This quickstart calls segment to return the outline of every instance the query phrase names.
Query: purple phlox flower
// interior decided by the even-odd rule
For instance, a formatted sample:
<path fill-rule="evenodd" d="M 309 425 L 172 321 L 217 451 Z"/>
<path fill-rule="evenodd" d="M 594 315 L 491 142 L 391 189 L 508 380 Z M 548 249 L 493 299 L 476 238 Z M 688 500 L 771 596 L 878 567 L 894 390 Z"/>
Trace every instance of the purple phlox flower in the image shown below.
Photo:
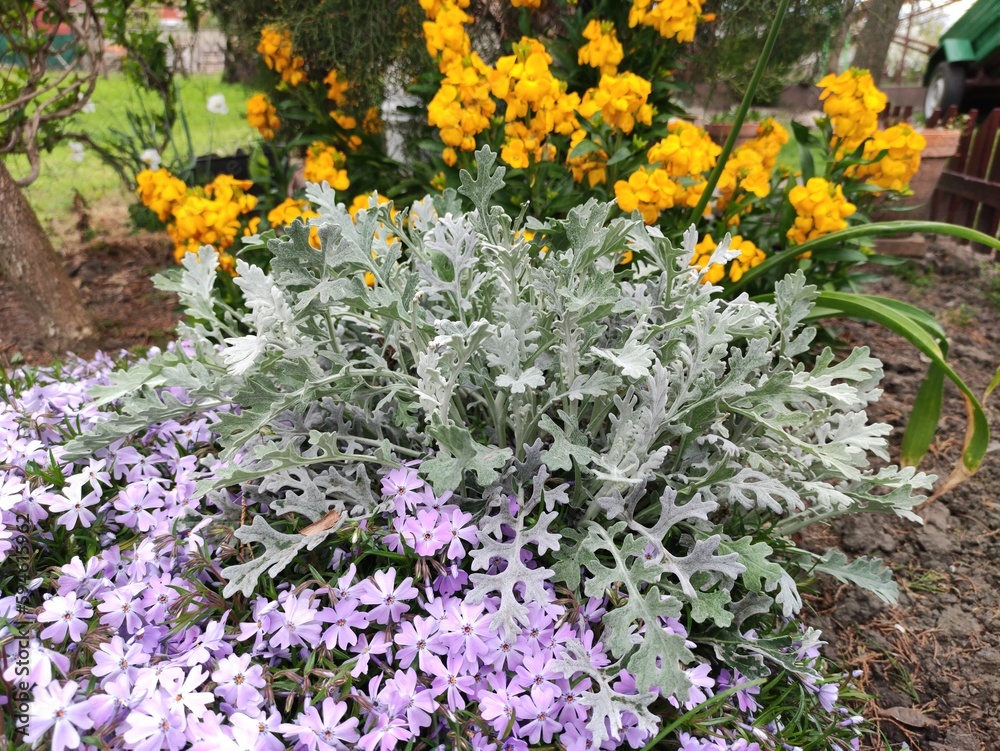
<path fill-rule="evenodd" d="M 393 567 L 387 570 L 376 572 L 372 577 L 359 584 L 357 593 L 360 600 L 363 604 L 376 606 L 368 614 L 371 619 L 380 624 L 386 624 L 392 621 L 398 621 L 401 615 L 410 609 L 405 601 L 414 599 L 418 594 L 417 589 L 412 586 L 412 578 L 407 577 L 396 587 L 395 582 L 396 572 Z"/>
<path fill-rule="evenodd" d="M 179 680 L 183 681 L 185 673 L 182 667 L 166 662 L 159 663 L 140 669 L 134 681 L 134 689 L 136 693 L 144 693 L 150 696 L 157 688 L 172 684 Z"/>
<path fill-rule="evenodd" d="M 462 591 L 469 582 L 468 574 L 453 564 L 445 573 L 440 574 L 434 579 L 433 584 L 434 589 L 439 595 L 446 596 L 450 596 Z"/>
<path fill-rule="evenodd" d="M 528 624 L 523 629 L 516 642 L 516 648 L 524 654 L 531 654 L 546 648 L 553 634 L 553 620 L 537 603 L 531 602 L 527 604 L 527 612 Z"/>
<path fill-rule="evenodd" d="M 406 550 L 403 534 L 403 528 L 410 517 L 400 516 L 396 516 L 391 519 L 391 525 L 394 531 L 383 535 L 381 539 L 382 543 L 388 551 L 399 554 L 405 554 Z"/>
<path fill-rule="evenodd" d="M 408 508 L 413 508 L 417 500 L 416 492 L 424 487 L 424 483 L 419 477 L 416 471 L 407 467 L 403 467 L 389 471 L 383 479 L 381 484 L 383 497 L 391 498 L 396 515 L 403 515 Z"/>
<path fill-rule="evenodd" d="M 558 717 L 559 722 L 566 726 L 576 723 L 585 723 L 589 716 L 589 709 L 580 701 L 581 696 L 592 687 L 590 677 L 585 677 L 572 686 L 566 679 L 559 679 L 556 683 L 562 693 L 557 697 L 561 703 L 562 708 Z"/>
<path fill-rule="evenodd" d="M 113 505 L 120 512 L 116 517 L 116 521 L 128 527 L 141 532 L 147 532 L 158 524 L 159 519 L 152 511 L 163 508 L 163 497 L 161 488 L 158 484 L 145 481 L 131 482 L 125 489 L 120 492 Z"/>
<path fill-rule="evenodd" d="M 515 675 L 512 681 L 527 691 L 535 686 L 551 686 L 558 676 L 551 667 L 553 661 L 551 656 L 545 651 L 526 654 L 520 665 L 516 668 Z"/>
<path fill-rule="evenodd" d="M 144 611 L 140 597 L 146 586 L 146 584 L 134 584 L 119 587 L 113 590 L 103 593 L 101 603 L 97 605 L 97 610 L 105 614 L 100 617 L 101 623 L 117 630 L 123 627 L 129 633 L 133 633 L 143 625 Z"/>
<path fill-rule="evenodd" d="M 279 729 L 284 735 L 296 737 L 299 743 L 311 751 L 330 749 L 340 749 L 344 751 L 349 748 L 349 744 L 357 742 L 360 737 L 357 718 L 343 719 L 348 708 L 345 702 L 329 697 L 322 703 L 322 714 L 313 706 L 307 707 L 297 718 L 296 723 L 283 723 Z"/>
<path fill-rule="evenodd" d="M 241 634 L 236 638 L 240 641 L 244 641 L 255 636 L 255 650 L 263 649 L 265 637 L 269 636 L 278 627 L 280 620 L 275 613 L 279 606 L 277 602 L 261 597 L 257 597 L 253 606 L 253 620 L 249 623 L 240 623 Z"/>
<path fill-rule="evenodd" d="M 826 712 L 832 712 L 835 704 L 839 697 L 839 687 L 837 683 L 830 683 L 822 684 L 817 690 L 817 697 L 820 704 Z"/>
<path fill-rule="evenodd" d="M 760 692 L 760 685 L 753 685 L 737 691 L 734 695 L 738 709 L 744 713 L 753 713 L 758 709 L 759 705 L 753 697 Z M 731 672 L 727 669 L 721 669 L 717 682 L 718 688 L 722 690 L 748 683 L 747 679 L 735 669 Z"/>
<path fill-rule="evenodd" d="M 402 717 L 385 715 L 377 715 L 375 725 L 358 740 L 357 747 L 365 751 L 392 751 L 400 741 L 407 741 L 414 736 L 408 729 L 405 721 Z"/>
<path fill-rule="evenodd" d="M 704 702 L 714 694 L 712 690 L 715 686 L 715 680 L 711 677 L 712 667 L 709 663 L 702 663 L 692 668 L 686 669 L 685 673 L 691 683 L 689 690 L 688 700 L 684 704 L 685 710 L 690 710 Z M 677 707 L 677 701 L 675 697 L 670 697 L 670 702 Z"/>
<path fill-rule="evenodd" d="M 429 672 L 432 662 L 431 658 L 435 654 L 444 654 L 448 652 L 447 646 L 438 634 L 438 623 L 432 618 L 416 616 L 412 622 L 404 622 L 400 627 L 394 638 L 394 642 L 400 647 L 396 654 L 396 658 L 401 668 L 409 668 L 416 658 L 420 670 L 425 673 Z"/>
<path fill-rule="evenodd" d="M 106 468 L 106 460 L 102 459 L 90 458 L 88 467 L 82 470 L 80 474 L 96 493 L 102 492 L 102 486 L 110 486 L 111 482 L 110 474 Z"/>
<path fill-rule="evenodd" d="M 145 652 L 152 654 L 156 653 L 164 644 L 169 642 L 169 633 L 170 629 L 165 625 L 154 625 L 146 624 L 135 632 L 132 637 L 133 641 L 140 644 Z"/>
<path fill-rule="evenodd" d="M 48 518 L 49 515 L 42 503 L 48 504 L 51 499 L 53 494 L 43 490 L 39 489 L 26 493 L 21 501 L 15 505 L 14 511 L 26 517 L 33 524 L 37 525 L 42 521 Z"/>
<path fill-rule="evenodd" d="M 129 560 L 121 555 L 121 550 L 117 545 L 113 545 L 102 552 L 101 555 L 105 565 L 104 570 L 104 576 L 112 581 L 117 585 L 122 586 L 129 582 L 128 574 Z"/>
<path fill-rule="evenodd" d="M 504 733 L 511 722 L 516 716 L 520 700 L 520 688 L 515 684 L 508 686 L 505 677 L 501 672 L 490 676 L 487 680 L 489 688 L 481 692 L 478 698 L 480 715 L 496 733 Z"/>
<path fill-rule="evenodd" d="M 448 655 L 446 663 L 437 657 L 432 657 L 431 670 L 425 672 L 435 676 L 431 686 L 434 697 L 437 698 L 446 693 L 446 702 L 450 710 L 455 711 L 464 709 L 467 703 L 465 696 L 474 694 L 476 679 L 465 671 L 465 661 L 462 656 L 453 653 Z"/>
<path fill-rule="evenodd" d="M 480 660 L 488 657 L 495 642 L 495 638 L 490 627 L 490 616 L 484 612 L 483 604 L 475 605 L 452 600 L 456 605 L 449 607 L 442 623 L 443 638 L 452 653 L 463 656 L 468 666 L 473 669 Z"/>
<path fill-rule="evenodd" d="M 521 698 L 519 710 L 521 714 L 518 735 L 533 744 L 537 744 L 541 740 L 547 744 L 551 742 L 554 733 L 560 731 L 562 726 L 556 719 L 561 708 L 556 699 L 556 689 L 551 685 L 542 685 L 536 684 L 531 687 L 530 695 Z"/>
<path fill-rule="evenodd" d="M 565 746 L 566 751 L 590 751 L 594 750 L 593 736 L 583 723 L 573 724 L 568 724 L 563 720 L 564 727 L 559 739 L 561 743 Z"/>
<path fill-rule="evenodd" d="M 95 693 L 89 698 L 90 710 L 90 715 L 95 727 L 100 727 L 116 719 L 118 715 L 138 704 L 146 695 L 145 691 L 133 690 L 127 677 L 121 673 L 112 680 L 104 682 L 103 693 Z"/>
<path fill-rule="evenodd" d="M 174 578 L 171 574 L 165 573 L 148 580 L 149 587 L 143 592 L 143 605 L 145 609 L 145 616 L 149 622 L 158 623 L 163 621 L 169 617 L 168 611 L 171 604 L 180 597 L 177 587 L 183 587 L 183 580 Z"/>
<path fill-rule="evenodd" d="M 179 751 L 188 744 L 184 731 L 185 721 L 182 713 L 175 708 L 173 700 L 161 692 L 157 692 L 143 701 L 140 706 L 130 712 L 126 719 L 126 729 L 122 736 L 130 751 Z"/>
<path fill-rule="evenodd" d="M 591 597 L 580 607 L 580 614 L 582 618 L 592 623 L 600 622 L 603 617 L 607 612 L 607 605 L 604 598 L 600 598 Z"/>
<path fill-rule="evenodd" d="M 0 511 L 12 511 L 15 505 L 21 502 L 27 489 L 27 485 L 12 474 L 6 476 L 0 475 Z"/>
<path fill-rule="evenodd" d="M 352 598 L 356 598 L 354 590 L 355 587 L 356 569 L 355 563 L 351 563 L 343 574 L 338 578 L 337 583 L 330 591 L 331 597 L 336 601 Z"/>
<path fill-rule="evenodd" d="M 498 751 L 528 751 L 528 745 L 522 740 L 515 738 L 507 738 L 502 742 L 498 748 Z"/>
<path fill-rule="evenodd" d="M 68 657 L 44 646 L 38 638 L 30 638 L 28 645 L 28 657 L 27 662 L 29 670 L 27 675 L 22 675 L 17 668 L 24 663 L 15 655 L 23 649 L 23 642 L 15 640 L 6 645 L 5 649 L 7 653 L 7 668 L 3 674 L 4 680 L 11 684 L 24 682 L 33 687 L 43 687 L 49 685 L 53 679 L 52 671 L 53 665 L 64 676 L 68 675 L 70 667 L 70 661 Z"/>
<path fill-rule="evenodd" d="M 135 580 L 145 580 L 156 574 L 161 569 L 161 562 L 156 543 L 151 536 L 143 539 L 133 548 L 128 568 L 129 577 Z"/>
<path fill-rule="evenodd" d="M 93 615 L 93 609 L 87 601 L 78 599 L 75 592 L 70 592 L 65 596 L 55 596 L 46 601 L 37 617 L 38 622 L 53 624 L 44 629 L 40 634 L 43 639 L 48 639 L 61 644 L 68 635 L 73 642 L 78 642 L 87 631 L 89 625 L 85 622 Z"/>
<path fill-rule="evenodd" d="M 55 493 L 48 493 L 38 499 L 46 505 L 53 514 L 61 514 L 57 520 L 61 524 L 67 529 L 73 529 L 78 525 L 88 529 L 98 516 L 88 508 L 101 502 L 101 495 L 92 491 L 83 496 L 83 483 L 68 483 L 62 490 L 62 495 Z"/>
<path fill-rule="evenodd" d="M 317 608 L 313 607 L 313 593 L 306 591 L 297 596 L 289 594 L 282 603 L 281 609 L 274 614 L 279 626 L 270 640 L 271 647 L 286 648 L 303 645 L 314 648 L 318 645 L 322 632 L 322 626 L 318 616 Z"/>
<path fill-rule="evenodd" d="M 109 446 L 106 457 L 111 475 L 117 480 L 124 478 L 128 471 L 128 469 L 138 463 L 144 457 L 133 447 L 124 445 L 123 441 L 118 441 Z"/>
<path fill-rule="evenodd" d="M 401 532 L 402 537 L 414 550 L 419 556 L 432 556 L 444 547 L 451 539 L 447 522 L 442 522 L 439 512 L 432 509 L 422 509 L 417 512 L 416 517 L 408 517 L 403 526 Z"/>
<path fill-rule="evenodd" d="M 213 657 L 220 657 L 232 653 L 232 648 L 225 640 L 225 623 L 228 618 L 230 611 L 226 611 L 219 621 L 211 621 L 207 624 L 203 633 L 188 648 L 183 660 L 187 667 L 206 663 Z"/>
<path fill-rule="evenodd" d="M 269 714 L 261 713 L 255 716 L 251 716 L 241 712 L 234 713 L 229 718 L 229 723 L 235 727 L 243 727 L 257 730 L 256 751 L 285 751 L 287 745 L 277 737 L 282 723 L 281 715 L 273 708 Z"/>
<path fill-rule="evenodd" d="M 371 655 L 376 654 L 384 654 L 389 650 L 391 643 L 384 633 L 380 631 L 373 636 L 370 642 L 365 634 L 361 635 L 358 642 L 351 651 L 359 655 L 356 663 L 351 672 L 352 677 L 356 678 L 360 675 L 367 673 Z"/>
<path fill-rule="evenodd" d="M 199 664 L 188 671 L 186 675 L 161 681 L 161 689 L 173 702 L 175 707 L 182 711 L 186 709 L 196 715 L 204 713 L 207 706 L 213 702 L 214 698 L 212 693 L 197 690 L 209 677 Z"/>
<path fill-rule="evenodd" d="M 218 667 L 212 674 L 212 679 L 216 684 L 215 693 L 231 704 L 240 707 L 246 707 L 255 702 L 260 695 L 259 689 L 264 688 L 263 669 L 262 665 L 251 665 L 251 655 L 229 655 L 218 662 Z"/>
<path fill-rule="evenodd" d="M 74 750 L 80 748 L 81 740 L 79 730 L 93 727 L 88 701 L 76 703 L 75 699 L 79 686 L 74 680 L 61 685 L 57 681 L 37 690 L 31 703 L 29 729 L 25 739 L 29 744 L 33 744 L 51 729 L 52 734 L 48 747 L 53 751 Z"/>
<path fill-rule="evenodd" d="M 331 649 L 336 645 L 339 649 L 344 650 L 357 643 L 358 637 L 354 630 L 362 630 L 368 626 L 369 619 L 366 613 L 358 611 L 359 600 L 352 598 L 339 599 L 332 609 L 327 609 L 323 619 L 331 624 L 323 634 L 323 640 L 327 647 Z"/>
<path fill-rule="evenodd" d="M 483 661 L 494 666 L 498 670 L 514 671 L 519 667 L 523 659 L 523 655 L 515 648 L 516 639 L 509 639 L 502 630 L 494 636 L 490 653 Z"/>
<path fill-rule="evenodd" d="M 171 510 L 172 516 L 181 517 L 190 511 L 195 512 L 200 504 L 200 500 L 195 498 L 196 482 L 192 480 L 177 481 L 175 486 L 164 494 L 164 507 Z"/>
<path fill-rule="evenodd" d="M 610 664 L 610 660 L 605 652 L 603 643 L 597 641 L 597 637 L 594 632 L 588 629 L 581 634 L 580 640 L 593 665 L 599 668 L 604 667 Z"/>
<path fill-rule="evenodd" d="M 125 675 L 130 683 L 134 685 L 139 667 L 149 662 L 149 657 L 138 644 L 132 643 L 127 644 L 122 637 L 115 635 L 110 641 L 103 643 L 93 655 L 95 665 L 91 670 L 94 676 L 106 677 L 102 684 L 112 681 L 119 675 Z"/>
<path fill-rule="evenodd" d="M 412 668 L 404 671 L 397 670 L 393 678 L 387 681 L 385 687 L 379 694 L 379 698 L 389 706 L 391 714 L 405 714 L 408 728 L 411 734 L 416 735 L 420 729 L 431 725 L 432 721 L 431 716 L 438 706 L 431 691 L 427 690 L 419 683 L 416 672 Z"/>

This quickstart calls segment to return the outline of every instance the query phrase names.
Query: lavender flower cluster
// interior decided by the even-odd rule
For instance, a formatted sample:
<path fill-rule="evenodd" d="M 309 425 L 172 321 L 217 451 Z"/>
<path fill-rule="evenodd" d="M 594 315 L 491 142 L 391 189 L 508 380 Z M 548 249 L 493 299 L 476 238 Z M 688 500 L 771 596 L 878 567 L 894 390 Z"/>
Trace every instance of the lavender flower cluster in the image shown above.
<path fill-rule="evenodd" d="M 28 583 L 33 605 L 24 612 L 14 595 L 0 598 L 0 670 L 7 685 L 24 680 L 34 696 L 22 742 L 53 749 L 133 749 L 137 751 L 278 751 L 282 749 L 390 751 L 409 747 L 513 751 L 543 746 L 579 751 L 595 747 L 587 725 L 591 712 L 581 698 L 591 679 L 562 673 L 554 667 L 570 639 L 582 643 L 595 667 L 611 664 L 601 641 L 601 621 L 611 604 L 608 597 L 577 603 L 549 584 L 547 601 L 528 602 L 529 624 L 513 639 L 489 627 L 498 599 L 469 602 L 468 555 L 478 544 L 478 527 L 447 493 L 437 497 L 410 466 L 387 472 L 380 482 L 387 509 L 329 555 L 329 569 L 277 584 L 250 601 L 221 599 L 220 547 L 211 533 L 213 501 L 195 499 L 195 481 L 211 473 L 212 412 L 161 423 L 128 444 L 118 443 L 83 462 L 63 462 L 60 449 L 69 430 L 88 430 L 102 415 L 86 393 L 105 381 L 113 360 L 101 355 L 91 362 L 78 362 L 58 373 L 40 370 L 32 384 L 8 388 L 0 408 L 0 566 L 9 564 L 21 521 L 31 521 L 30 543 L 38 559 L 58 562 Z M 748 684 L 738 671 L 706 661 L 685 670 L 692 684 L 686 702 L 664 698 L 661 711 L 677 716 L 732 688 L 710 711 L 736 719 L 705 732 L 680 732 L 665 741 L 686 751 L 767 751 L 780 731 L 780 720 L 757 724 L 759 682 Z M 653 740 L 626 713 L 622 730 L 599 747 L 641 749 Z M 855 723 L 836 703 L 837 683 L 809 686 L 818 704 L 843 726 Z M 29 673 L 16 677 L 14 657 L 22 633 L 30 634 Z M 651 627 L 688 637 L 682 622 L 664 617 Z M 623 670 L 613 689 L 624 694 L 636 692 L 633 677 Z"/>

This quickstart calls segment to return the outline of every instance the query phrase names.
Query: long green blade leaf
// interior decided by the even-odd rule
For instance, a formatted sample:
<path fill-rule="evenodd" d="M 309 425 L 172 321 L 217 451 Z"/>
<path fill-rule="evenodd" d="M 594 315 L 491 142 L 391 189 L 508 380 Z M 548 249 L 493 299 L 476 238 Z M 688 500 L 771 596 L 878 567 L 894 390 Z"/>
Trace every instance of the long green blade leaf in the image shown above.
<path fill-rule="evenodd" d="M 944 234 L 979 243 L 1000 251 L 1000 240 L 972 229 L 942 222 L 918 221 L 899 221 L 868 223 L 825 235 L 768 256 L 766 260 L 745 272 L 739 281 L 728 287 L 730 292 L 737 293 L 758 277 L 792 262 L 802 253 L 849 240 L 867 237 L 911 233 Z"/>
<path fill-rule="evenodd" d="M 977 397 L 945 360 L 943 350 L 921 324 L 909 318 L 894 307 L 887 305 L 878 297 L 835 292 L 820 292 L 816 302 L 823 307 L 839 310 L 841 315 L 862 318 L 879 323 L 904 337 L 931 359 L 934 365 L 958 387 L 965 401 L 968 420 L 962 458 L 942 487 L 935 493 L 935 497 L 960 484 L 977 470 L 985 455 L 989 444 L 989 425 L 981 403 Z M 914 406 L 914 412 L 927 408 L 927 420 L 931 419 L 933 404 L 923 405 L 918 402 Z"/>
<path fill-rule="evenodd" d="M 901 446 L 901 461 L 904 465 L 917 466 L 928 451 L 938 427 L 942 410 L 945 372 L 938 366 L 932 363 L 918 392 L 906 427 Z"/>

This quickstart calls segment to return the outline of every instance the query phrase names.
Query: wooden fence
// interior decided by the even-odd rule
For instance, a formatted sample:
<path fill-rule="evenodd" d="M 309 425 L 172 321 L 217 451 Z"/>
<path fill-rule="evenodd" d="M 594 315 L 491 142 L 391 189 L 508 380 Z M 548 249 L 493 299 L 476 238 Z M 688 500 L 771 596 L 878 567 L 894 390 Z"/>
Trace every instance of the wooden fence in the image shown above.
<path fill-rule="evenodd" d="M 1000 144 L 997 139 L 1000 134 L 1000 108 L 995 108 L 983 122 L 977 124 L 978 110 L 969 112 L 969 120 L 963 131 L 957 152 L 948 162 L 939 180 L 930 204 L 930 219 L 938 221 L 945 221 L 976 229 L 996 238 L 1000 232 Z M 943 119 L 938 111 L 928 122 L 927 127 L 931 128 L 955 118 L 955 108 L 951 107 Z M 982 251 L 989 249 L 974 243 L 974 249 Z"/>

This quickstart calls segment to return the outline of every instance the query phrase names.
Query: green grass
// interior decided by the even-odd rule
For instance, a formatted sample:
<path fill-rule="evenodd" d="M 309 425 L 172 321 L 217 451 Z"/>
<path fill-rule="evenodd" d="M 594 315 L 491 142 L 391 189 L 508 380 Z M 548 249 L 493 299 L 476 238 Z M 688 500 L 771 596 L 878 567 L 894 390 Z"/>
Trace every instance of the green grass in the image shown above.
<path fill-rule="evenodd" d="M 72 220 L 74 191 L 78 191 L 94 212 L 99 211 L 104 204 L 125 205 L 133 200 L 115 172 L 94 154 L 85 152 L 82 162 L 73 161 L 68 143 L 63 142 L 42 156 L 41 170 L 38 179 L 24 191 L 42 223 L 52 235 L 59 235 L 56 230 Z M 228 154 L 240 147 L 246 148 L 255 138 L 256 133 L 245 121 L 245 102 L 254 92 L 242 86 L 221 84 L 221 74 L 211 75 L 194 75 L 179 79 L 180 97 L 194 152 L 198 155 L 207 153 Z M 152 105 L 156 99 L 147 92 L 137 92 L 120 73 L 99 79 L 92 100 L 97 111 L 77 115 L 66 129 L 86 133 L 97 141 L 113 129 L 127 131 L 129 127 L 124 115 L 126 109 Z M 213 115 L 204 108 L 208 97 L 218 92 L 225 95 L 229 111 L 227 115 Z M 9 157 L 7 163 L 15 178 L 28 174 L 28 160 L 22 156 Z M 174 136 L 182 155 L 187 149 L 187 135 L 179 123 L 174 129 Z M 167 163 L 172 154 L 168 146 Z"/>

